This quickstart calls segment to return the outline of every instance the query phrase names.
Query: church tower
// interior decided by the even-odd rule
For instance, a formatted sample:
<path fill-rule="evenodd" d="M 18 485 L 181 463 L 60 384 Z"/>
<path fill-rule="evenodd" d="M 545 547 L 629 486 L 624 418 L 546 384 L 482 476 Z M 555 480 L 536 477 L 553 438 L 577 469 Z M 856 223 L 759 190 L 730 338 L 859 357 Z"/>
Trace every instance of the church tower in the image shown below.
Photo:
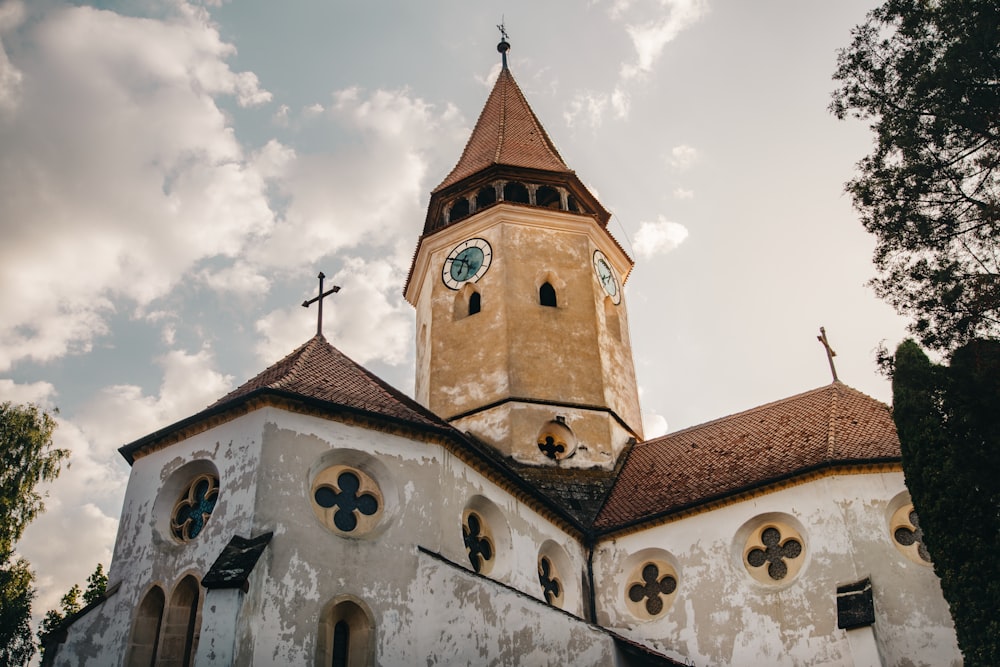
<path fill-rule="evenodd" d="M 525 464 L 611 469 L 631 439 L 642 440 L 641 417 L 622 287 L 634 263 L 606 229 L 610 214 L 567 166 L 526 101 L 507 65 L 508 42 L 498 44 L 504 65 L 458 163 L 431 195 L 424 227 L 406 285 L 405 297 L 416 309 L 416 399 L 460 430 L 471 434 L 501 453 Z"/>

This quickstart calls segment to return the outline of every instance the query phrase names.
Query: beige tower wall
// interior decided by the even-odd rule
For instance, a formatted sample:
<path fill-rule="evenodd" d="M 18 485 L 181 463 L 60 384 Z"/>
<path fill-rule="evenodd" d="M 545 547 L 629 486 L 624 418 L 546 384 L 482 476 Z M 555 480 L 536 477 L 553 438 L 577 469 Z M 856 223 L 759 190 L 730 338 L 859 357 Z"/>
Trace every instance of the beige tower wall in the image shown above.
<path fill-rule="evenodd" d="M 620 280 L 632 266 L 627 257 L 591 217 L 565 212 L 501 203 L 423 240 L 407 297 L 417 308 L 417 399 L 445 419 L 460 417 L 454 425 L 483 439 L 507 454 L 530 459 L 539 453 L 534 442 L 542 425 L 561 415 L 588 452 L 612 452 L 612 462 L 632 435 L 641 437 L 641 419 L 624 301 L 614 306 L 603 291 L 593 268 L 593 252 L 599 248 L 613 265 Z M 457 291 L 446 286 L 440 275 L 448 254 L 459 243 L 474 236 L 488 240 L 493 250 L 492 265 L 477 283 Z M 557 293 L 557 308 L 539 305 L 539 287 L 549 281 Z M 482 312 L 469 316 L 465 307 L 469 288 L 481 293 Z M 585 455 L 579 462 L 605 465 L 604 454 L 589 461 Z"/>

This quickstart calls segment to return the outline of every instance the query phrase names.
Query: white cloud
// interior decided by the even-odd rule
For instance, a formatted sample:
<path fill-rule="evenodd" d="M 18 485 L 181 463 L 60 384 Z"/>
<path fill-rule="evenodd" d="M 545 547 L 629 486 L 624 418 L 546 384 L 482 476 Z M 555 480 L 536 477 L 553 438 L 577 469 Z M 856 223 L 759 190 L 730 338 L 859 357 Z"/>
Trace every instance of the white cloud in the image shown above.
<path fill-rule="evenodd" d="M 413 340 L 412 317 L 409 306 L 403 300 L 398 289 L 406 276 L 396 257 L 385 260 L 354 258 L 343 259 L 344 268 L 328 279 L 325 286 L 341 285 L 340 292 L 324 301 L 324 334 L 331 343 L 360 365 L 376 359 L 389 364 L 399 364 L 404 362 Z M 304 342 L 303 333 L 314 329 L 317 313 L 313 304 L 309 309 L 292 307 L 273 311 L 258 321 L 256 327 L 261 336 L 257 351 L 262 363 L 270 364 L 282 358 Z M 311 294 L 303 293 L 304 298 L 311 298 Z"/>
<path fill-rule="evenodd" d="M 40 574 L 38 581 L 39 594 L 33 607 L 35 618 L 57 605 L 60 597 L 75 583 L 83 584 L 98 562 L 109 565 L 129 469 L 116 450 L 119 446 L 198 411 L 229 391 L 233 380 L 217 371 L 211 353 L 205 349 L 195 353 L 174 350 L 158 359 L 164 374 L 156 396 L 145 395 L 138 386 L 118 385 L 103 388 L 71 419 L 57 417 L 58 426 L 54 434 L 54 445 L 70 450 L 69 467 L 64 466 L 59 478 L 40 490 L 47 492 L 46 511 L 29 526 L 17 548 Z"/>
<path fill-rule="evenodd" d="M 15 383 L 12 379 L 0 378 L 0 403 L 8 401 L 15 404 L 33 403 L 45 409 L 50 409 L 52 405 L 52 400 L 56 393 L 55 387 L 51 383 L 42 381 L 23 384 Z"/>
<path fill-rule="evenodd" d="M 662 436 L 668 432 L 668 424 L 666 418 L 661 415 L 653 413 L 643 413 L 643 430 L 645 439 L 648 440 Z"/>
<path fill-rule="evenodd" d="M 625 80 L 632 79 L 640 75 L 649 73 L 666 45 L 707 13 L 708 6 L 707 0 L 660 0 L 660 10 L 665 10 L 666 14 L 645 20 L 640 23 L 627 25 L 626 29 L 632 41 L 636 54 L 636 61 L 621 65 L 621 77 Z"/>
<path fill-rule="evenodd" d="M 694 198 L 694 192 L 690 190 L 680 187 L 676 187 L 673 191 L 673 198 L 681 200 Z"/>
<path fill-rule="evenodd" d="M 345 128 L 360 141 L 333 154 L 312 154 L 267 147 L 255 161 L 261 174 L 274 180 L 280 194 L 287 202 L 278 224 L 257 240 L 247 253 L 247 260 L 257 267 L 301 266 L 327 255 L 365 243 L 382 245 L 413 234 L 412 221 L 420 219 L 426 184 L 424 180 L 430 158 L 444 148 L 438 138 L 455 133 L 462 120 L 451 105 L 441 112 L 405 90 L 394 91 L 378 90 L 369 93 L 354 87 L 336 92 L 324 118 Z"/>
<path fill-rule="evenodd" d="M 165 20 L 138 19 L 88 7 L 49 7 L 34 21 L 26 22 L 16 52 L 3 51 L 0 61 L 16 54 L 21 76 L 18 106 L 0 118 L 0 231 L 5 239 L 0 249 L 0 313 L 0 370 L 20 359 L 50 360 L 69 353 L 89 350 L 94 339 L 107 331 L 107 317 L 121 307 L 123 300 L 142 305 L 167 293 L 202 258 L 236 255 L 251 236 L 265 232 L 273 222 L 262 177 L 244 155 L 225 114 L 214 101 L 217 96 L 235 96 L 241 105 L 257 105 L 271 98 L 252 73 L 233 72 L 226 63 L 235 47 L 222 41 L 205 9 L 178 2 Z"/>
<path fill-rule="evenodd" d="M 634 248 L 637 255 L 644 258 L 648 258 L 668 252 L 679 246 L 688 237 L 688 230 L 681 224 L 665 220 L 662 215 L 657 222 L 643 222 L 634 239 Z"/>
<path fill-rule="evenodd" d="M 671 153 L 670 163 L 675 169 L 682 170 L 688 169 L 700 158 L 697 149 L 687 145 L 679 145 L 672 148 Z"/>

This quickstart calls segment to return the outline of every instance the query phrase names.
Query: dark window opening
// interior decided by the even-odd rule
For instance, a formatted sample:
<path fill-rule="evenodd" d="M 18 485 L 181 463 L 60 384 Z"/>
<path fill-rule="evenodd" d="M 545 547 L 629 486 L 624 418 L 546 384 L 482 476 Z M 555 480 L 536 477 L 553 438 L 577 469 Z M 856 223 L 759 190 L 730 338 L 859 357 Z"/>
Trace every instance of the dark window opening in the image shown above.
<path fill-rule="evenodd" d="M 497 199 L 496 190 L 492 185 L 481 188 L 476 196 L 476 202 L 477 210 L 482 209 L 489 205 L 495 203 Z"/>
<path fill-rule="evenodd" d="M 577 201 L 576 198 L 569 194 L 568 201 L 568 210 L 575 212 L 583 212 Z"/>
<path fill-rule="evenodd" d="M 557 307 L 557 301 L 555 289 L 553 287 L 550 283 L 546 282 L 540 287 L 539 294 L 539 298 L 541 306 Z"/>
<path fill-rule="evenodd" d="M 332 663 L 333 667 L 348 667 L 350 631 L 349 625 L 345 620 L 337 621 L 334 629 L 333 644 L 333 652 Z"/>
<path fill-rule="evenodd" d="M 450 212 L 450 221 L 453 222 L 460 220 L 466 217 L 470 214 L 470 208 L 469 201 L 464 198 L 455 201 Z"/>
<path fill-rule="evenodd" d="M 526 186 L 518 182 L 513 182 L 505 184 L 504 188 L 504 200 L 509 202 L 522 203 L 526 204 L 530 202 L 528 190 Z"/>
<path fill-rule="evenodd" d="M 561 198 L 559 192 L 554 188 L 547 186 L 541 186 L 536 193 L 536 205 L 540 207 L 555 209 L 561 208 Z"/>
<path fill-rule="evenodd" d="M 473 315 L 479 313 L 481 310 L 481 296 L 478 292 L 474 292 L 470 295 L 469 302 L 468 314 Z"/>

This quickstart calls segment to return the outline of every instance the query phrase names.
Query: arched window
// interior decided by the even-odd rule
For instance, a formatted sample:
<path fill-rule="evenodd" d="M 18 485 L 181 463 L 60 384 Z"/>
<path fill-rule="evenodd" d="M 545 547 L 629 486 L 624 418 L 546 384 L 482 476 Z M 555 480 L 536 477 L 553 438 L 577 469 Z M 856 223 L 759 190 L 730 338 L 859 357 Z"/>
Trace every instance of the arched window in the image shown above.
<path fill-rule="evenodd" d="M 557 307 L 557 301 L 555 289 L 549 282 L 544 282 L 539 289 L 539 301 L 542 306 Z"/>
<path fill-rule="evenodd" d="M 476 206 L 477 210 L 480 210 L 491 204 L 495 203 L 497 198 L 495 187 L 491 184 L 480 189 L 476 196 Z"/>
<path fill-rule="evenodd" d="M 559 192 L 555 189 L 549 186 L 540 186 L 536 193 L 536 205 L 540 207 L 555 209 L 561 209 L 561 198 Z"/>
<path fill-rule="evenodd" d="M 528 189 L 524 184 L 517 182 L 509 182 L 504 187 L 504 200 L 509 202 L 524 203 L 526 204 L 530 202 Z"/>
<path fill-rule="evenodd" d="M 477 292 L 473 292 L 470 296 L 469 301 L 468 314 L 471 315 L 479 313 L 481 310 L 481 295 Z"/>
<path fill-rule="evenodd" d="M 371 614 L 360 602 L 350 599 L 329 603 L 323 613 L 320 623 L 320 632 L 318 646 L 317 664 L 323 667 L 363 667 L 374 664 L 374 625 Z"/>
<path fill-rule="evenodd" d="M 454 222 L 462 219 L 466 217 L 470 214 L 470 210 L 469 201 L 463 197 L 455 201 L 452 206 L 449 217 L 450 222 Z"/>
<path fill-rule="evenodd" d="M 153 586 L 144 597 L 137 610 L 130 636 L 127 655 L 124 664 L 128 667 L 152 667 L 156 662 L 160 631 L 165 601 L 164 593 L 159 586 Z"/>
<path fill-rule="evenodd" d="M 188 575 L 175 588 L 166 612 L 166 617 L 162 630 L 163 639 L 158 662 L 165 664 L 178 665 L 185 667 L 192 666 L 200 632 L 199 613 L 199 584 L 195 577 Z"/>

